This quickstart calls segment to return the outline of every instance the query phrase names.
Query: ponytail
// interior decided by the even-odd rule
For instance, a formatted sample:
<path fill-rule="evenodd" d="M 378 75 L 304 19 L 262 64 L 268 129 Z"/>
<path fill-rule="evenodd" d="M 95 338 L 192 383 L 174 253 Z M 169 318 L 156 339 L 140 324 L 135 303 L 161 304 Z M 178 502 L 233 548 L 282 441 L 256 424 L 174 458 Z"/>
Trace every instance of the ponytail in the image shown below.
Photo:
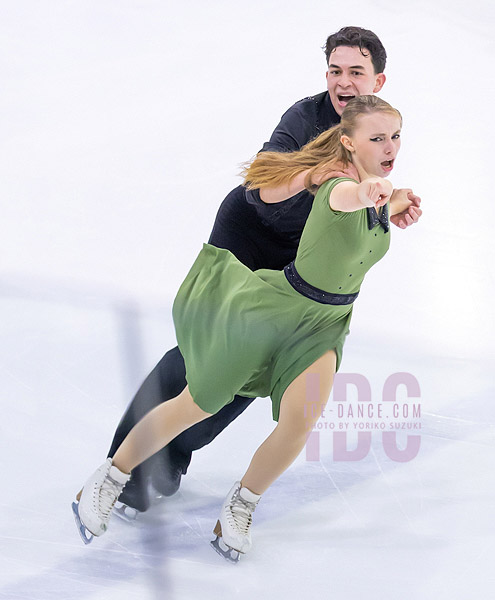
<path fill-rule="evenodd" d="M 260 152 L 252 162 L 245 165 L 242 174 L 247 189 L 270 188 L 289 183 L 298 175 L 303 172 L 309 170 L 305 178 L 305 188 L 314 193 L 316 186 L 311 183 L 312 175 L 333 169 L 340 170 L 348 166 L 351 161 L 350 153 L 346 150 L 340 142 L 342 131 L 340 125 L 336 125 L 320 135 L 297 151 L 291 152 Z"/>

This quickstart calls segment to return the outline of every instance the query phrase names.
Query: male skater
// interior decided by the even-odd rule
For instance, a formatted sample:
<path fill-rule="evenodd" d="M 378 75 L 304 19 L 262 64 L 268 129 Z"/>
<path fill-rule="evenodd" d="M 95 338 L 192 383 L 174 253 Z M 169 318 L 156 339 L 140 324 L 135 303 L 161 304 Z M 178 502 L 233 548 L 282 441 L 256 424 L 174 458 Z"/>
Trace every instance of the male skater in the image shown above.
<path fill-rule="evenodd" d="M 263 150 L 286 152 L 297 150 L 319 134 L 337 123 L 348 101 L 355 96 L 378 93 L 385 82 L 386 52 L 381 42 L 373 32 L 357 27 L 346 27 L 329 36 L 324 49 L 328 68 L 326 75 L 327 91 L 297 102 L 284 115 Z M 248 191 L 240 185 L 228 195 L 220 206 L 209 241 L 212 245 L 230 250 L 237 258 L 252 270 L 263 268 L 281 269 L 294 259 L 303 228 L 312 206 L 313 196 L 301 187 L 290 189 L 291 197 L 278 196 L 266 191 L 262 201 L 258 190 Z M 244 411 L 254 399 L 236 396 L 234 400 L 214 415 L 190 428 L 177 437 L 166 447 L 136 468 L 118 501 L 138 511 L 146 511 L 150 505 L 149 483 L 160 493 L 166 496 L 172 495 L 179 488 L 181 476 L 187 471 L 193 451 L 209 443 L 231 422 Z M 178 395 L 186 385 L 184 360 L 176 347 L 166 353 L 144 382 L 124 414 L 115 434 L 109 454 L 113 455 L 130 430 L 143 416 L 157 405 Z M 420 199 L 409 190 L 395 190 L 394 194 L 406 195 L 411 202 L 408 210 L 391 218 L 392 222 L 399 227 L 404 228 L 416 222 L 421 214 Z"/>

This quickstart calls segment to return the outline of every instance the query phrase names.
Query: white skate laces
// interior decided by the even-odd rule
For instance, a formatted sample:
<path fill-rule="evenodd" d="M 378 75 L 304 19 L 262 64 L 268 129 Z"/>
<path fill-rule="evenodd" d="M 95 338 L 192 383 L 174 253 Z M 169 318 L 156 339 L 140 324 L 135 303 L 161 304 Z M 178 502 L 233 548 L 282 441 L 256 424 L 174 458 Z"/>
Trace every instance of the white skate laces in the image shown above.
<path fill-rule="evenodd" d="M 240 482 L 236 482 L 230 491 L 221 509 L 220 516 L 214 529 L 214 532 L 217 537 L 211 543 L 215 550 L 225 558 L 231 562 L 238 562 L 240 554 L 246 552 L 250 549 L 252 544 L 251 540 L 250 529 L 252 522 L 252 514 L 255 510 L 261 496 L 250 491 L 248 488 L 242 487 Z"/>
<path fill-rule="evenodd" d="M 92 541 L 93 537 L 102 535 L 107 529 L 111 513 L 116 501 L 130 477 L 130 474 L 123 473 L 116 467 L 112 465 L 112 459 L 108 458 L 104 464 L 88 479 L 78 497 L 79 503 L 73 503 L 72 507 L 80 535 L 86 544 Z"/>
<path fill-rule="evenodd" d="M 115 472 L 112 473 L 112 469 L 121 473 L 117 468 L 112 465 L 109 473 L 104 480 L 99 491 L 99 496 L 94 493 L 94 500 L 99 504 L 98 506 L 102 519 L 105 523 L 105 528 L 107 526 L 111 513 L 116 501 L 123 489 L 127 480 L 123 483 L 121 483 L 112 478 L 111 473 L 115 476 Z"/>
<path fill-rule="evenodd" d="M 241 489 L 239 486 L 235 491 L 229 504 L 229 509 L 226 514 L 229 525 L 240 534 L 245 536 L 248 535 L 250 527 L 252 523 L 252 514 L 255 510 L 259 498 L 254 501 L 250 501 L 242 497 L 241 493 Z M 247 488 L 242 488 L 243 495 L 246 496 L 246 491 L 252 494 Z"/>

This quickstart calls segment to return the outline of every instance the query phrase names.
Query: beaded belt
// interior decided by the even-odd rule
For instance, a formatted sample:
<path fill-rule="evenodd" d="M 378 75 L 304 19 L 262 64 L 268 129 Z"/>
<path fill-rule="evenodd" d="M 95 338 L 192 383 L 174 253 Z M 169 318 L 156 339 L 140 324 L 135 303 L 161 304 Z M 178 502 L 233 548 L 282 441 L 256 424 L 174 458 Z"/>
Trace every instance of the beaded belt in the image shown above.
<path fill-rule="evenodd" d="M 290 284 L 297 292 L 310 299 L 323 304 L 338 305 L 347 305 L 353 303 L 357 297 L 359 292 L 352 294 L 338 294 L 330 293 L 315 287 L 307 282 L 300 276 L 295 267 L 294 262 L 292 262 L 284 268 L 284 272 L 287 279 Z"/>

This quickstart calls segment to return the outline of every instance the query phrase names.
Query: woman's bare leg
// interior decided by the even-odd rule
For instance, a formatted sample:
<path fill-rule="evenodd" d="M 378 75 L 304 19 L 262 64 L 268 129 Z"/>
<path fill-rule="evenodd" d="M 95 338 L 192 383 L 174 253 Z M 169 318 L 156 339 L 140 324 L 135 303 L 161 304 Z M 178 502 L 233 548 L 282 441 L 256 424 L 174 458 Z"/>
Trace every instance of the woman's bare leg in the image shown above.
<path fill-rule="evenodd" d="M 261 494 L 288 468 L 303 449 L 308 435 L 321 414 L 330 394 L 336 367 L 336 355 L 334 351 L 328 351 L 293 381 L 284 393 L 281 401 L 279 421 L 274 430 L 258 449 L 254 455 L 249 467 L 242 479 L 242 485 L 256 494 Z M 317 380 L 317 385 L 313 386 L 308 382 Z"/>
<path fill-rule="evenodd" d="M 112 462 L 121 472 L 130 473 L 132 469 L 161 449 L 179 434 L 191 426 L 211 416 L 194 403 L 187 385 L 182 392 L 174 398 L 157 406 L 142 418 L 131 430 L 113 456 Z"/>

